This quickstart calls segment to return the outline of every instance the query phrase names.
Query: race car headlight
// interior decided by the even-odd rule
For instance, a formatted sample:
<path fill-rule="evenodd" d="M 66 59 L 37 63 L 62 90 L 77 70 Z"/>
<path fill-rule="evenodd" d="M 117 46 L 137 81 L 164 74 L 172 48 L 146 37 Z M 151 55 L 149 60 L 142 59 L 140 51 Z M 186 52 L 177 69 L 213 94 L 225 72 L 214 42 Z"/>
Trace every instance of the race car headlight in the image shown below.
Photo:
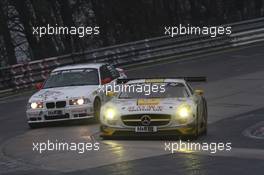
<path fill-rule="evenodd" d="M 186 118 L 191 116 L 192 114 L 192 110 L 190 105 L 187 105 L 186 104 L 179 106 L 179 108 L 177 110 L 177 116 L 179 116 L 181 118 Z"/>
<path fill-rule="evenodd" d="M 43 102 L 31 102 L 33 103 L 29 103 L 28 108 L 31 109 L 38 109 L 43 108 Z"/>
<path fill-rule="evenodd" d="M 69 102 L 70 105 L 81 105 L 86 104 L 90 102 L 90 100 L 86 98 L 78 98 L 76 99 L 71 99 Z"/>
<path fill-rule="evenodd" d="M 106 120 L 114 120 L 116 117 L 117 112 L 116 109 L 112 108 L 107 108 L 105 111 L 104 116 Z"/>
<path fill-rule="evenodd" d="M 83 100 L 85 99 L 78 99 L 77 102 L 78 105 L 83 105 L 85 101 Z"/>

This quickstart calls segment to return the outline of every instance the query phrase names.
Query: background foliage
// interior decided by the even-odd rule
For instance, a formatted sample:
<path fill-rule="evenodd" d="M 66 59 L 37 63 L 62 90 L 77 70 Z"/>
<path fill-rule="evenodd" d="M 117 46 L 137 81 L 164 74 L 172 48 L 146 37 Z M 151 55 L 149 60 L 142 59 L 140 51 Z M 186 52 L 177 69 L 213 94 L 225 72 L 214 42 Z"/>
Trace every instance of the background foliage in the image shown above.
<path fill-rule="evenodd" d="M 0 0 L 0 66 L 10 65 L 31 60 L 36 60 L 59 55 L 111 45 L 153 37 L 162 35 L 164 25 L 177 25 L 181 24 L 204 25 L 217 25 L 264 16 L 264 0 L 135 0 L 37 0 Z M 40 38 L 32 34 L 32 26 L 46 26 L 47 24 L 54 25 L 69 26 L 100 26 L 100 35 L 96 37 L 90 36 L 80 38 L 76 36 L 64 35 L 46 35 Z"/>

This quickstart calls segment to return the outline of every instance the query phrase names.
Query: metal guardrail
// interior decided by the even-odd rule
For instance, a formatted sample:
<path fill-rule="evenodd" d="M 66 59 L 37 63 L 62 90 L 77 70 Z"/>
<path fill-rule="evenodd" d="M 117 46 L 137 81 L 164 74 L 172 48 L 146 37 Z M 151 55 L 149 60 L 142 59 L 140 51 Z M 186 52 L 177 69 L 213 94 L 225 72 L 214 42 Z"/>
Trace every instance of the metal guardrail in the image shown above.
<path fill-rule="evenodd" d="M 179 57 L 189 55 L 194 55 L 201 54 L 243 45 L 261 41 L 264 41 L 264 18 L 259 18 L 257 19 L 244 21 L 226 25 L 232 27 L 232 34 L 228 36 L 220 36 L 213 38 L 204 35 L 200 36 L 199 35 L 191 36 L 190 35 L 173 37 L 167 36 L 159 37 L 133 42 L 107 47 L 84 52 L 76 53 L 29 62 L 26 64 L 18 64 L 3 68 L 0 69 L 0 93 L 10 92 L 21 89 L 32 87 L 35 83 L 43 81 L 47 76 L 51 70 L 59 66 L 61 66 L 78 63 L 93 62 L 109 62 L 118 66 L 125 66 L 133 64 L 148 63 L 160 61 L 169 57 Z"/>

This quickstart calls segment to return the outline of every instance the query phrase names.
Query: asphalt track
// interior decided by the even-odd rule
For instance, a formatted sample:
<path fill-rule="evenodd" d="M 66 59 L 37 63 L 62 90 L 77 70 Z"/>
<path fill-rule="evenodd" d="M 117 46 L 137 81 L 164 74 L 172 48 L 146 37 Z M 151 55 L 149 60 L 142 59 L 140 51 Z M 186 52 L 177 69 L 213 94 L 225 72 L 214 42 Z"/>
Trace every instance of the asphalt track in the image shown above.
<path fill-rule="evenodd" d="M 6 98 L 0 100 L 0 174 L 92 174 L 233 174 L 264 174 L 264 137 L 255 137 L 251 131 L 263 128 L 264 106 L 264 43 L 253 46 L 193 59 L 134 68 L 126 73 L 131 77 L 150 77 L 157 76 L 161 77 L 190 76 L 208 76 L 208 82 L 194 85 L 205 90 L 205 95 L 208 101 L 209 117 L 209 128 L 208 135 L 200 138 L 195 142 L 215 143 L 214 142 L 232 143 L 232 151 L 220 151 L 213 153 L 206 151 L 190 151 L 182 150 L 172 153 L 165 150 L 164 140 L 116 140 L 102 141 L 98 135 L 98 124 L 90 122 L 67 123 L 31 130 L 27 127 L 25 115 L 25 107 L 29 93 Z M 32 142 L 44 142 L 48 140 L 71 142 L 87 142 L 92 141 L 100 143 L 100 150 L 87 152 L 83 154 L 71 151 L 60 152 L 56 151 L 45 152 L 41 154 L 32 151 Z"/>

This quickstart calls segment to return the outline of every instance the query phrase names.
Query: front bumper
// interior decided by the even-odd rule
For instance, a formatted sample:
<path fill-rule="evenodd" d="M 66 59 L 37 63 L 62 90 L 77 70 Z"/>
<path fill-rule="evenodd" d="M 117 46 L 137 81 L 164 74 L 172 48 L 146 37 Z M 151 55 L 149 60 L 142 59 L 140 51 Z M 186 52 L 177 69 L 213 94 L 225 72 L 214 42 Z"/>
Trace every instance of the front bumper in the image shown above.
<path fill-rule="evenodd" d="M 142 136 L 148 136 L 146 137 L 153 136 L 187 136 L 194 135 L 196 132 L 195 122 L 185 125 L 169 127 L 157 127 L 157 132 L 136 132 L 135 129 L 137 127 L 131 128 L 118 128 L 110 127 L 105 125 L 101 125 L 101 137 L 123 136 L 127 137 L 128 136 L 137 136 L 135 137 Z"/>
<path fill-rule="evenodd" d="M 72 120 L 85 119 L 94 117 L 93 112 L 93 108 L 91 104 L 84 104 L 86 105 L 76 106 L 68 106 L 64 108 L 50 109 L 42 108 L 44 109 L 29 109 L 26 111 L 27 119 L 28 123 L 33 123 L 52 122 L 59 121 Z M 48 114 L 51 112 L 49 111 L 60 111 L 60 114 L 52 115 Z"/>

